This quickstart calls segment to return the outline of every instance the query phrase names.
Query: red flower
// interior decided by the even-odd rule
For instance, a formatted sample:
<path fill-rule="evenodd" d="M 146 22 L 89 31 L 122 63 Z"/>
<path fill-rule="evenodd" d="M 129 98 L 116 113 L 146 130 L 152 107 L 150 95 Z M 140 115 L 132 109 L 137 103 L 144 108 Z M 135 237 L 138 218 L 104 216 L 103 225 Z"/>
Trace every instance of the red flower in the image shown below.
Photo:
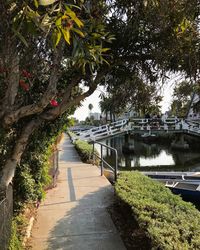
<path fill-rule="evenodd" d="M 26 84 L 24 80 L 20 80 L 19 83 L 19 84 L 23 90 L 28 91 L 29 91 L 29 85 L 27 83 Z"/>
<path fill-rule="evenodd" d="M 6 70 L 8 69 L 0 67 L 0 73 L 4 73 L 8 71 Z"/>
<path fill-rule="evenodd" d="M 58 102 L 54 99 L 53 98 L 50 102 L 51 106 L 56 107 L 58 106 Z"/>
<path fill-rule="evenodd" d="M 22 76 L 26 78 L 31 78 L 31 74 L 27 71 L 26 70 L 22 70 Z"/>

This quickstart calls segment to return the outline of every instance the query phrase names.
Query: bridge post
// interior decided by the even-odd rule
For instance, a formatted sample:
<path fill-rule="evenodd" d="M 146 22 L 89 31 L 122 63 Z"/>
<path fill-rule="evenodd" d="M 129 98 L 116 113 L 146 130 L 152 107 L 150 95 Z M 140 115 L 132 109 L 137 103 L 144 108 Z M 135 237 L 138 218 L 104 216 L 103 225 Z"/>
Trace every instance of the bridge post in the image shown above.
<path fill-rule="evenodd" d="M 164 123 L 164 129 L 167 133 L 168 131 L 168 125 Z"/>
<path fill-rule="evenodd" d="M 184 150 L 189 149 L 189 145 L 185 140 L 184 134 L 180 133 L 182 134 L 177 135 L 177 138 L 171 143 L 171 147 L 175 149 L 177 149 Z"/>
<path fill-rule="evenodd" d="M 125 153 L 129 153 L 134 152 L 134 146 L 130 141 L 130 135 L 131 134 L 127 133 L 125 135 L 125 143 L 122 147 L 122 151 Z"/>
<path fill-rule="evenodd" d="M 127 132 L 125 135 L 125 144 L 129 143 L 130 137 L 130 136 Z"/>
<path fill-rule="evenodd" d="M 109 125 L 106 125 L 107 136 L 108 134 L 109 136 Z"/>

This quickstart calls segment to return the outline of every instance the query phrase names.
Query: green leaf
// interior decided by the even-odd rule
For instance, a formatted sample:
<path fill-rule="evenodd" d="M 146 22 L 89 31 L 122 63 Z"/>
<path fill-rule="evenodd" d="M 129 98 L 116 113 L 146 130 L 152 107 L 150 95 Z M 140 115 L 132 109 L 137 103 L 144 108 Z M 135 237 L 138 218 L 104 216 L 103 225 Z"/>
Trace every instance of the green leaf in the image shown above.
<path fill-rule="evenodd" d="M 81 37 L 85 37 L 84 33 L 78 29 L 74 28 L 71 28 L 71 30 L 75 32 L 81 36 Z"/>
<path fill-rule="evenodd" d="M 96 32 L 92 33 L 92 36 L 96 39 L 101 38 L 103 36 L 99 33 L 94 33 Z"/>
<path fill-rule="evenodd" d="M 70 31 L 67 29 L 61 29 L 65 40 L 69 45 L 70 43 Z"/>
<path fill-rule="evenodd" d="M 62 18 L 63 17 L 61 17 L 57 19 L 55 23 L 58 28 L 61 28 Z"/>
<path fill-rule="evenodd" d="M 58 1 L 59 0 L 39 0 L 39 5 L 41 5 L 45 6 L 50 5 Z"/>
<path fill-rule="evenodd" d="M 54 47 L 56 47 L 59 43 L 62 36 L 62 34 L 60 30 L 61 29 L 54 29 L 52 37 Z"/>
<path fill-rule="evenodd" d="M 101 50 L 102 52 L 106 52 L 110 50 L 110 48 L 102 48 Z"/>
<path fill-rule="evenodd" d="M 15 34 L 21 41 L 26 47 L 29 47 L 27 42 L 25 38 L 16 30 L 12 28 L 12 30 Z"/>
<path fill-rule="evenodd" d="M 69 16 L 77 25 L 79 28 L 85 25 L 83 23 L 76 15 L 75 12 L 74 12 L 68 7 L 66 7 L 66 11 L 65 14 Z"/>
<path fill-rule="evenodd" d="M 56 47 L 60 41 L 62 35 L 59 29 L 57 33 L 57 37 L 55 45 Z"/>
<path fill-rule="evenodd" d="M 107 60 L 102 57 L 102 61 L 106 63 L 106 64 L 110 66 L 110 64 Z"/>
<path fill-rule="evenodd" d="M 35 7 L 38 8 L 39 6 L 39 4 L 37 0 L 34 0 Z"/>
<path fill-rule="evenodd" d="M 73 6 L 73 8 L 77 8 L 77 9 L 81 10 L 81 8 L 79 6 L 71 4 L 64 4 L 66 9 L 67 9 L 69 5 L 72 9 Z"/>

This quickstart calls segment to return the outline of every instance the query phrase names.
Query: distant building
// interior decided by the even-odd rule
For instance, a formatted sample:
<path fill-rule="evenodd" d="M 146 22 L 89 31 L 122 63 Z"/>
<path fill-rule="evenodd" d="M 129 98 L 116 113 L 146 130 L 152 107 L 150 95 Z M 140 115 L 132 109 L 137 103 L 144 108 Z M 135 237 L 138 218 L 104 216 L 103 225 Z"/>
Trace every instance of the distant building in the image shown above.
<path fill-rule="evenodd" d="M 200 120 L 200 95 L 196 93 L 193 93 L 190 105 L 187 116 L 187 119 L 192 120 Z"/>
<path fill-rule="evenodd" d="M 113 120 L 112 121 L 114 120 L 115 117 L 115 119 L 116 120 L 126 119 L 138 117 L 138 113 L 136 111 L 132 110 L 131 111 L 123 112 L 123 113 L 119 115 L 115 115 L 115 116 L 114 118 L 114 116 L 113 113 L 111 119 L 110 116 L 110 112 L 107 113 L 107 116 L 103 111 L 101 115 L 102 119 L 104 119 L 104 121 L 107 117 L 107 121 Z"/>
<path fill-rule="evenodd" d="M 95 120 L 100 120 L 101 118 L 101 114 L 97 112 L 92 113 L 92 111 L 89 115 L 89 118 L 93 118 Z"/>
<path fill-rule="evenodd" d="M 139 116 L 137 112 L 133 110 L 129 110 L 131 111 L 124 112 L 124 113 L 120 115 L 119 119 L 124 119 L 135 118 Z"/>

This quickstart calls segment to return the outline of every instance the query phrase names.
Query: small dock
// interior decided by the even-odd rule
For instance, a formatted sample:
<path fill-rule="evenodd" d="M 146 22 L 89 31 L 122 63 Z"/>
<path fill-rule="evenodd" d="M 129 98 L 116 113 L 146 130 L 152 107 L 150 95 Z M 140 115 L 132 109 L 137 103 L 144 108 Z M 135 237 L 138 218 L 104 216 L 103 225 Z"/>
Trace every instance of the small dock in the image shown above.
<path fill-rule="evenodd" d="M 97 249 L 102 250 L 124 250 L 126 249 L 106 208 L 112 204 L 114 192 L 113 188 L 104 176 L 100 176 L 100 169 L 90 164 L 86 164 L 82 163 L 67 135 L 60 145 L 60 157 L 59 162 L 60 174 L 59 174 L 57 186 L 47 192 L 46 198 L 39 207 L 37 217 L 32 231 L 31 246 L 33 250 L 54 250 L 58 249 L 67 250 L 93 250 Z"/>

